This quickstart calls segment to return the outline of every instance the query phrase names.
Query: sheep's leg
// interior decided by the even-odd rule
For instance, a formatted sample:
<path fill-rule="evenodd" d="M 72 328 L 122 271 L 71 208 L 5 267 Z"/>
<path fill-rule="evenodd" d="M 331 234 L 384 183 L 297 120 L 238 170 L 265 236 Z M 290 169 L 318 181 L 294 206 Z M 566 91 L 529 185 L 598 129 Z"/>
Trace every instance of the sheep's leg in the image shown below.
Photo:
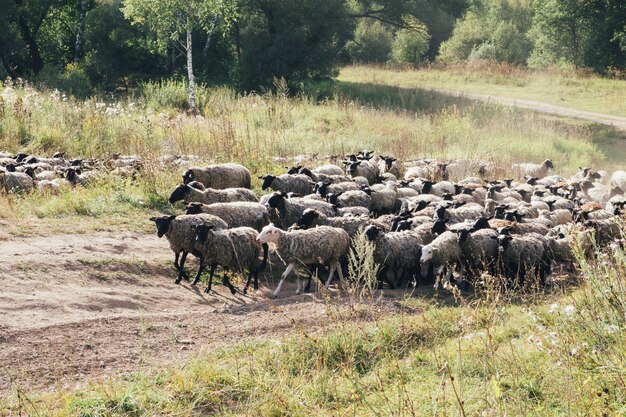
<path fill-rule="evenodd" d="M 345 281 L 341 265 L 339 261 L 336 264 L 336 270 L 338 274 L 340 282 L 342 288 L 345 288 Z"/>
<path fill-rule="evenodd" d="M 312 280 L 314 275 L 318 277 L 322 284 L 325 284 L 325 282 L 319 273 L 319 266 L 315 266 L 315 272 L 311 272 L 308 277 L 306 287 L 305 285 L 304 292 L 306 293 L 310 292 L 311 288 Z"/>
<path fill-rule="evenodd" d="M 244 295 L 247 294 L 247 291 L 249 287 L 250 283 L 252 279 L 253 274 L 253 270 L 251 269 L 248 273 L 247 281 L 245 286 L 243 290 L 243 293 Z"/>
<path fill-rule="evenodd" d="M 281 276 L 281 278 L 277 287 L 273 294 L 274 298 L 275 297 L 279 294 L 282 287 L 284 281 L 291 271 L 294 269 L 295 265 L 292 263 L 290 263 L 285 270 Z"/>
<path fill-rule="evenodd" d="M 334 263 L 330 264 L 329 276 L 326 282 L 325 287 L 327 289 L 328 289 L 334 277 L 335 269 L 336 269 L 336 265 L 337 264 Z"/>
<path fill-rule="evenodd" d="M 205 268 L 205 264 L 204 259 L 203 257 L 199 257 L 200 264 L 196 275 L 191 285 L 195 285 L 199 282 L 201 275 Z"/>
<path fill-rule="evenodd" d="M 174 265 L 177 271 L 179 271 L 180 270 L 179 261 L 180 252 L 176 252 L 175 255 Z"/>
<path fill-rule="evenodd" d="M 236 288 L 232 285 L 229 279 L 228 274 L 228 269 L 225 269 L 222 280 L 222 285 L 228 287 L 232 295 L 236 294 L 237 292 Z"/>
<path fill-rule="evenodd" d="M 301 285 L 301 281 L 300 274 L 297 268 L 294 270 L 294 274 L 295 272 L 297 278 L 296 285 L 297 285 L 296 290 L 296 295 L 300 294 L 302 291 Z"/>
<path fill-rule="evenodd" d="M 183 251 L 181 256 L 179 265 L 178 270 L 178 274 L 177 278 L 175 282 L 177 284 L 179 284 L 182 279 L 186 277 L 186 274 L 184 270 L 184 264 L 185 264 L 188 253 L 189 252 Z"/>
<path fill-rule="evenodd" d="M 204 291 L 205 293 L 209 293 L 211 291 L 212 281 L 215 271 L 217 264 L 213 263 L 211 266 L 211 270 L 210 271 L 208 280 L 208 284 Z"/>

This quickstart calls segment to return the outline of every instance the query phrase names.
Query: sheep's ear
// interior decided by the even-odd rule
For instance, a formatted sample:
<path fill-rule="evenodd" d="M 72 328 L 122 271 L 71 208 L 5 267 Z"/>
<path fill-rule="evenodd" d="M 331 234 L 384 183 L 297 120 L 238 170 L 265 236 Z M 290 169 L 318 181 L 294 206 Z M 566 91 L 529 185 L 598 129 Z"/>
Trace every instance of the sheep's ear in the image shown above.
<path fill-rule="evenodd" d="M 498 238 L 498 236 L 491 235 L 490 238 L 490 239 L 494 240 L 497 240 Z"/>
<path fill-rule="evenodd" d="M 170 221 L 175 219 L 177 216 L 175 215 L 171 215 L 168 217 L 168 221 L 169 219 Z"/>
<path fill-rule="evenodd" d="M 156 217 L 151 217 L 149 220 L 154 222 L 158 219 Z"/>
<path fill-rule="evenodd" d="M 261 179 L 265 179 L 265 176 L 260 176 L 257 178 Z"/>
<path fill-rule="evenodd" d="M 197 226 L 195 225 L 190 225 L 190 228 L 195 231 L 197 228 Z"/>

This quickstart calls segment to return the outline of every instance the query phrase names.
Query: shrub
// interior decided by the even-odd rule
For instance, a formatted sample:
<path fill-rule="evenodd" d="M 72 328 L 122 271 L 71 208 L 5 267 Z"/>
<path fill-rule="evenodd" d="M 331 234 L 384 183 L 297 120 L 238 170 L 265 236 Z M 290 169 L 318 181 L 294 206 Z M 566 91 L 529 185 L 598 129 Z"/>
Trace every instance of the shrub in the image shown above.
<path fill-rule="evenodd" d="M 352 61 L 368 63 L 375 62 L 386 62 L 389 58 L 391 53 L 393 38 L 391 31 L 385 26 L 379 22 L 361 21 L 357 26 L 354 36 L 354 40 L 349 41 L 346 45 L 346 50 Z"/>
<path fill-rule="evenodd" d="M 393 43 L 392 52 L 394 61 L 398 63 L 404 63 L 417 64 L 421 62 L 428 49 L 429 45 L 430 36 L 425 28 L 422 30 L 403 29 L 398 32 Z"/>
<path fill-rule="evenodd" d="M 52 67 L 46 67 L 39 73 L 38 78 L 39 83 L 46 87 L 59 90 L 78 97 L 84 98 L 92 93 L 92 86 L 84 70 L 78 64 L 70 63 L 63 69 Z"/>

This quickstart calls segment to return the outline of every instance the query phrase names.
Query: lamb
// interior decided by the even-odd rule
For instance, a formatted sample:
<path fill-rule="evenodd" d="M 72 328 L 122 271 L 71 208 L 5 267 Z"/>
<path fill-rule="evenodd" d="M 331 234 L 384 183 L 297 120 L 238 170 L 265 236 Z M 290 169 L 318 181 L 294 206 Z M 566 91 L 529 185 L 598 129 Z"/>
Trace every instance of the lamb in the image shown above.
<path fill-rule="evenodd" d="M 217 189 L 208 188 L 202 191 L 189 186 L 188 184 L 180 184 L 174 189 L 168 201 L 172 204 L 182 200 L 186 203 L 197 202 L 207 204 L 226 202 L 259 202 L 256 194 L 250 190 L 245 188 L 239 188 Z"/>
<path fill-rule="evenodd" d="M 190 167 L 183 175 L 183 182 L 186 184 L 192 181 L 199 181 L 206 187 L 216 189 L 239 188 L 245 188 L 249 189 L 251 186 L 251 175 L 249 170 L 242 165 L 230 163 L 225 164 L 211 165 L 204 167 Z"/>
<path fill-rule="evenodd" d="M 269 210 L 270 216 L 272 220 L 277 222 L 281 228 L 285 229 L 297 222 L 307 208 L 312 208 L 327 216 L 334 216 L 337 214 L 336 210 L 332 205 L 325 202 L 309 199 L 287 199 L 285 195 L 281 193 L 272 193 L 266 203 L 266 208 L 275 210 Z"/>
<path fill-rule="evenodd" d="M 228 228 L 227 224 L 221 218 L 208 214 L 199 214 L 195 215 L 182 215 L 178 216 L 174 215 L 157 217 L 153 217 L 149 220 L 156 222 L 157 236 L 160 238 L 165 236 L 169 243 L 170 247 L 175 254 L 174 265 L 179 275 L 175 281 L 178 285 L 185 275 L 184 266 L 188 253 L 192 253 L 197 257 L 201 257 L 195 246 L 195 237 L 191 230 L 191 226 L 196 226 L 202 224 L 206 224 L 211 225 L 217 228 Z M 179 264 L 179 255 L 181 257 Z"/>
<path fill-rule="evenodd" d="M 528 274 L 533 273 L 539 276 L 541 285 L 545 284 L 545 278 L 550 273 L 551 265 L 549 254 L 549 249 L 542 235 L 534 233 L 528 233 L 522 236 L 506 234 L 500 234 L 494 238 L 498 243 L 498 259 L 505 275 L 518 280 L 520 284 L 523 284 Z"/>
<path fill-rule="evenodd" d="M 357 161 L 343 161 L 347 166 L 347 171 L 349 175 L 353 178 L 358 177 L 365 177 L 370 185 L 374 184 L 378 175 L 378 168 L 376 164 L 372 162 L 365 160 L 359 160 Z"/>
<path fill-rule="evenodd" d="M 547 159 L 541 164 L 530 163 L 516 164 L 513 165 L 513 169 L 522 177 L 528 176 L 537 178 L 541 178 L 546 177 L 550 169 L 554 169 L 554 163 L 549 159 Z"/>
<path fill-rule="evenodd" d="M 266 207 L 262 204 L 251 202 L 235 202 L 233 203 L 216 203 L 208 205 L 200 203 L 189 203 L 186 207 L 186 214 L 195 214 L 204 213 L 211 214 L 220 218 L 226 222 L 230 228 L 249 227 L 259 231 L 265 226 L 270 223 L 269 214 Z"/>
<path fill-rule="evenodd" d="M 302 291 L 300 277 L 297 268 L 299 264 L 307 265 L 320 264 L 329 267 L 329 276 L 324 287 L 328 288 L 336 270 L 343 284 L 343 272 L 339 261 L 341 257 L 347 254 L 350 242 L 350 238 L 344 230 L 327 226 L 320 226 L 307 230 L 284 231 L 271 224 L 264 227 L 257 239 L 262 243 L 273 243 L 276 247 L 276 252 L 287 266 L 276 289 L 273 294 L 274 298 L 278 295 L 287 276 L 293 269 L 297 277 L 297 284 L 296 295 Z"/>
<path fill-rule="evenodd" d="M 28 175 L 23 173 L 17 172 L 4 172 L 0 174 L 0 186 L 2 186 L 7 193 L 23 193 L 30 192 L 34 187 L 34 183 L 32 178 Z"/>
<path fill-rule="evenodd" d="M 419 266 L 419 261 L 421 254 L 422 242 L 419 233 L 412 231 L 393 232 L 383 233 L 383 229 L 375 225 L 371 225 L 364 228 L 364 233 L 367 239 L 374 244 L 374 262 L 381 266 L 379 273 L 379 282 L 386 280 L 392 289 L 399 285 L 405 276 L 414 276 L 418 279 L 420 275 Z M 387 276 L 389 271 L 394 273 L 394 283 Z"/>
<path fill-rule="evenodd" d="M 263 180 L 262 186 L 262 190 L 266 190 L 270 188 L 275 191 L 287 193 L 293 192 L 302 195 L 306 195 L 310 193 L 313 185 L 314 184 L 308 176 L 301 174 L 296 174 L 292 175 L 288 174 L 284 174 L 279 176 L 269 175 L 258 177 Z"/>
<path fill-rule="evenodd" d="M 306 209 L 297 223 L 298 228 L 307 229 L 316 226 L 329 226 L 343 229 L 347 232 L 350 238 L 352 238 L 361 230 L 370 225 L 375 225 L 384 231 L 389 231 L 390 227 L 386 224 L 365 216 L 328 217 L 314 209 Z"/>
<path fill-rule="evenodd" d="M 226 229 L 220 229 L 211 224 L 200 224 L 191 228 L 195 231 L 196 249 L 201 254 L 199 271 L 191 285 L 196 285 L 206 264 L 211 265 L 210 274 L 207 287 L 204 292 L 209 294 L 212 284 L 212 280 L 215 270 L 218 265 L 229 271 L 238 272 L 248 272 L 247 281 L 242 293 L 246 294 L 253 276 L 254 278 L 254 289 L 258 290 L 258 275 L 266 266 L 268 251 L 268 244 L 260 244 L 257 239 L 259 235 L 257 231 L 249 227 L 241 227 Z M 228 273 L 224 273 L 224 281 L 229 287 L 233 294 L 235 289 L 229 284 Z M 262 249 L 263 251 L 263 261 L 259 260 Z"/>

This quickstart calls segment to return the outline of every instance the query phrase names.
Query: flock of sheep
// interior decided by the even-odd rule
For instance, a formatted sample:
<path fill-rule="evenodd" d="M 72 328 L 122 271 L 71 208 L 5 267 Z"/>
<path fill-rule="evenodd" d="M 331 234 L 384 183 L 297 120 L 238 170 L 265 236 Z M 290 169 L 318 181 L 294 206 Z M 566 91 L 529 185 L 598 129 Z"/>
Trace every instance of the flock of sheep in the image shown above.
<path fill-rule="evenodd" d="M 247 273 L 246 293 L 254 277 L 254 288 L 258 289 L 258 276 L 266 266 L 271 253 L 273 263 L 283 262 L 286 267 L 273 294 L 278 295 L 286 277 L 293 271 L 297 277 L 297 293 L 303 292 L 300 273 L 306 270 L 308 291 L 313 275 L 324 276 L 323 282 L 327 288 L 336 276 L 344 282 L 347 255 L 358 236 L 372 243 L 374 261 L 380 266 L 378 274 L 379 285 L 394 288 L 409 284 L 471 282 L 485 272 L 505 277 L 514 285 L 523 285 L 527 278 L 538 278 L 543 285 L 555 265 L 572 268 L 576 247 L 589 253 L 622 237 L 622 214 L 625 204 L 626 171 L 616 171 L 611 175 L 585 167 L 569 179 L 552 173 L 553 165 L 549 159 L 540 164 L 521 164 L 512 166 L 517 179 L 492 180 L 492 167 L 486 163 L 477 168 L 464 159 L 445 163 L 426 159 L 401 162 L 369 151 L 345 156 L 340 165 L 326 164 L 315 167 L 293 166 L 281 175 L 260 176 L 263 190 L 272 190 L 259 198 L 251 189 L 251 172 L 238 163 L 193 167 L 197 160 L 191 157 L 163 157 L 161 163 L 184 168 L 183 181 L 171 192 L 170 203 L 185 202 L 185 214 L 154 217 L 158 237 L 165 236 L 175 256 L 178 283 L 187 276 L 184 266 L 189 252 L 198 258 L 201 263 L 192 284 L 197 284 L 206 267 L 211 271 L 206 292 L 211 290 L 212 279 L 218 267 L 223 271 L 223 283 L 236 292 L 228 277 L 230 272 Z M 48 158 L 0 153 L 0 186 L 7 192 L 22 192 L 37 188 L 43 191 L 86 184 L 106 171 L 122 176 L 133 176 L 140 172 L 142 164 L 138 158 L 117 155 L 107 160 L 65 160 L 61 153 Z"/>
<path fill-rule="evenodd" d="M 154 217 L 159 236 L 166 236 L 176 256 L 177 282 L 185 277 L 184 265 L 188 252 L 198 257 L 201 264 L 193 283 L 197 283 L 206 265 L 211 269 L 207 293 L 217 266 L 225 270 L 223 281 L 235 293 L 227 275 L 228 271 L 247 272 L 246 293 L 253 278 L 258 289 L 258 276 L 267 263 L 270 250 L 287 266 L 273 294 L 278 295 L 287 276 L 293 271 L 297 277 L 296 295 L 303 290 L 300 278 L 301 268 L 308 276 L 307 291 L 313 275 L 324 269 L 329 274 L 323 281 L 328 288 L 336 274 L 343 283 L 346 270 L 346 256 L 359 232 L 372 244 L 375 262 L 379 265 L 378 283 L 393 288 L 408 284 L 471 282 L 484 272 L 502 275 L 516 285 L 522 285 L 528 277 L 539 278 L 542 285 L 555 265 L 571 268 L 575 259 L 575 246 L 590 252 L 621 237 L 621 217 L 625 203 L 626 172 L 617 171 L 611 176 L 585 167 L 568 179 L 550 173 L 554 167 L 550 159 L 538 164 L 520 164 L 512 167 L 522 180 L 485 181 L 486 164 L 477 176 L 468 176 L 456 182 L 450 181 L 450 176 L 465 173 L 471 168 L 469 162 L 458 160 L 448 164 L 430 160 L 399 161 L 363 150 L 341 161 L 345 167 L 329 164 L 313 167 L 293 166 L 281 175 L 261 176 L 263 190 L 272 190 L 259 198 L 250 190 L 251 174 L 243 165 L 227 164 L 188 168 L 183 175 L 183 182 L 173 190 L 169 202 L 186 202 L 186 215 Z"/>

